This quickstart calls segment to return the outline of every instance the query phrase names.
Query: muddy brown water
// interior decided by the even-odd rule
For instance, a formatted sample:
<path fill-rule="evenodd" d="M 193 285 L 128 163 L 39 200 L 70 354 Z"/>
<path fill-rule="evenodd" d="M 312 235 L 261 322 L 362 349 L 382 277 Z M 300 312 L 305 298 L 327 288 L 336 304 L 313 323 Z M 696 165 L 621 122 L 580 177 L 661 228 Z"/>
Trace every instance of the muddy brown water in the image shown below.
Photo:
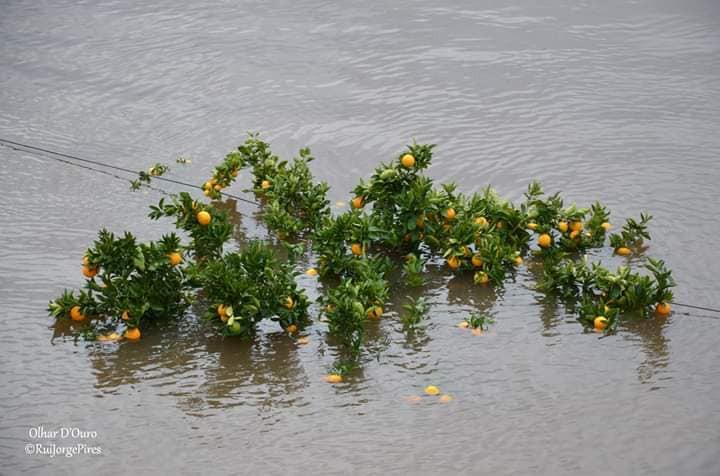
<path fill-rule="evenodd" d="M 454 181 L 467 193 L 492 183 L 502 195 L 517 201 L 532 178 L 584 206 L 598 199 L 611 208 L 614 223 L 647 210 L 654 216 L 647 255 L 665 259 L 676 275 L 679 302 L 720 307 L 718 238 L 720 130 L 720 6 L 716 1 L 550 2 L 389 2 L 372 4 L 327 2 L 2 2 L 0 18 L 0 137 L 31 143 L 141 171 L 156 161 L 171 163 L 172 177 L 198 184 L 248 130 L 262 131 L 277 153 L 288 158 L 306 144 L 315 152 L 314 173 L 331 184 L 331 199 L 348 201 L 350 187 L 413 139 L 439 144 L 429 174 L 439 181 Z M 433 266 L 422 292 L 430 304 L 430 314 L 416 334 L 404 333 L 397 315 L 408 291 L 396 284 L 383 321 L 370 327 L 364 366 L 345 383 L 333 387 L 322 380 L 336 353 L 319 321 L 307 330 L 311 343 L 301 347 L 269 325 L 251 342 L 224 340 L 194 315 L 166 331 L 146 330 L 141 342 L 101 345 L 58 338 L 44 307 L 64 288 L 81 286 L 80 259 L 100 228 L 132 231 L 144 239 L 158 238 L 171 224 L 147 220 L 147 206 L 161 198 L 159 191 L 129 192 L 126 181 L 1 147 L 0 152 L 0 388 L 0 474 L 666 474 L 720 475 L 720 315 L 676 307 L 672 317 L 624 323 L 617 335 L 605 338 L 585 333 L 565 306 L 532 290 L 533 270 L 525 265 L 502 289 L 482 290 Z M 249 204 L 226 202 L 238 226 L 234 244 L 268 236 Z M 471 310 L 490 312 L 497 320 L 487 334 L 477 338 L 454 327 Z M 80 443 L 101 448 L 102 455 L 54 456 L 26 453 L 25 445 L 70 446 Z M 413 400 L 430 383 L 455 397 L 445 405 L 429 397 Z M 40 425 L 47 431 L 74 427 L 91 435 L 64 438 L 36 434 Z M 611 267 L 625 262 L 605 249 L 592 254 Z M 302 276 L 302 284 L 316 296 L 315 281 Z M 191 156 L 192 165 L 175 165 L 177 155 Z"/>

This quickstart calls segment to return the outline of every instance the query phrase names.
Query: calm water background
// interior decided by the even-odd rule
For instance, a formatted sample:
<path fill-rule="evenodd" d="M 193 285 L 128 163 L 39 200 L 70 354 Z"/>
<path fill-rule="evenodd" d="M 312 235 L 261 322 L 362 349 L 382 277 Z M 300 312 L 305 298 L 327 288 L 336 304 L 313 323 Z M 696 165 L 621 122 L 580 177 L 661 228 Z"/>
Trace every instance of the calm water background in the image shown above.
<path fill-rule="evenodd" d="M 248 130 L 261 131 L 277 153 L 288 158 L 306 144 L 315 152 L 314 173 L 332 185 L 331 199 L 348 201 L 350 187 L 413 139 L 439 144 L 430 175 L 470 193 L 489 183 L 516 201 L 532 178 L 586 206 L 597 198 L 612 208 L 614 224 L 647 209 L 654 217 L 649 255 L 665 259 L 677 275 L 677 301 L 718 306 L 720 179 L 720 5 L 717 1 L 489 2 L 304 2 L 17 2 L 0 0 L 0 137 L 32 143 L 138 170 L 158 161 L 172 163 L 172 177 L 199 183 Z M 433 306 L 422 331 L 408 336 L 398 323 L 397 312 L 407 292 L 397 287 L 386 319 L 371 328 L 366 365 L 345 384 L 332 387 L 321 380 L 334 359 L 321 322 L 308 329 L 312 343 L 302 348 L 270 326 L 252 344 L 222 339 L 193 317 L 167 333 L 146 331 L 142 342 L 100 346 L 56 338 L 44 308 L 63 288 L 81 286 L 80 259 L 101 226 L 154 240 L 171 225 L 147 220 L 147 205 L 161 198 L 159 192 L 130 193 L 124 181 L 0 147 L 0 474 L 238 473 L 243 474 L 720 474 L 720 321 L 717 314 L 679 310 L 667 320 L 634 321 L 606 340 L 584 332 L 563 306 L 530 290 L 535 278 L 527 266 L 502 290 L 487 292 L 437 270 L 422 293 Z M 85 443 L 102 447 L 104 456 L 50 457 L 24 455 L 30 427 L 54 429 L 69 425 L 99 434 Z M 238 224 L 237 241 L 268 236 L 248 205 L 229 203 Z M 454 325 L 474 309 L 489 311 L 498 321 L 483 338 L 459 331 Z M 415 405 L 406 400 L 432 382 L 456 398 L 446 406 L 426 397 Z M 622 263 L 605 249 L 594 256 L 612 266 Z M 180 154 L 193 157 L 191 166 L 173 164 Z M 314 282 L 301 278 L 314 295 Z"/>

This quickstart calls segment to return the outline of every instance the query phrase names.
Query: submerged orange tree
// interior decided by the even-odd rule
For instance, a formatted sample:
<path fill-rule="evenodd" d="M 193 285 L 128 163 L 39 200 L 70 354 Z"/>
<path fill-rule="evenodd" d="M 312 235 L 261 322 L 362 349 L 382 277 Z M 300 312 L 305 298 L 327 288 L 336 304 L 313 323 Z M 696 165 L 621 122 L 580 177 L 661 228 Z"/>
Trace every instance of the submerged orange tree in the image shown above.
<path fill-rule="evenodd" d="M 431 164 L 434 145 L 413 144 L 388 163 L 381 163 L 367 180 L 360 180 L 352 192 L 349 210 L 333 216 L 327 198 L 328 184 L 315 181 L 309 167 L 314 156 L 305 148 L 291 162 L 280 160 L 258 136 L 252 133 L 245 143 L 227 155 L 201 187 L 206 196 L 217 200 L 245 168 L 251 170 L 252 191 L 261 202 L 263 222 L 287 246 L 287 257 L 281 259 L 268 244 L 256 240 L 240 251 L 226 252 L 233 229 L 225 213 L 182 192 L 151 206 L 151 219 L 169 218 L 189 241 L 185 243 L 173 232 L 156 242 L 140 243 L 129 233 L 119 238 L 104 230 L 83 259 L 84 288 L 78 292 L 67 291 L 50 303 L 50 312 L 57 317 L 87 323 L 81 328 L 85 339 L 119 337 L 118 329 L 126 327 L 125 338 L 137 339 L 146 322 L 183 316 L 189 304 L 198 299 L 206 308 L 205 316 L 226 336 L 252 336 L 260 320 L 273 320 L 292 335 L 310 323 L 308 298 L 295 282 L 298 255 L 313 252 L 316 260 L 325 291 L 318 300 L 320 312 L 345 355 L 335 369 L 340 374 L 355 364 L 361 351 L 366 320 L 381 319 L 389 291 L 388 272 L 401 266 L 408 286 L 422 285 L 425 262 L 435 258 L 443 259 L 449 273 L 470 273 L 478 286 L 500 286 L 528 256 L 542 263 L 543 273 L 537 288 L 577 304 L 579 323 L 602 333 L 614 332 L 620 319 L 630 313 L 668 315 L 674 280 L 662 261 L 649 259 L 644 273 L 622 266 L 614 271 L 582 258 L 587 249 L 604 247 L 607 241 L 621 257 L 643 252 L 651 217 L 642 213 L 639 220 L 629 219 L 617 234 L 610 233 L 609 211 L 597 201 L 587 209 L 565 204 L 559 193 L 546 196 L 538 182 L 530 183 L 523 202 L 516 204 L 501 198 L 491 186 L 469 195 L 458 192 L 454 184 L 437 185 L 422 172 Z M 423 301 L 409 305 L 407 321 L 414 327 L 424 312 Z M 468 326 L 482 330 L 492 319 L 471 317 Z M 153 173 L 143 175 L 146 184 Z"/>

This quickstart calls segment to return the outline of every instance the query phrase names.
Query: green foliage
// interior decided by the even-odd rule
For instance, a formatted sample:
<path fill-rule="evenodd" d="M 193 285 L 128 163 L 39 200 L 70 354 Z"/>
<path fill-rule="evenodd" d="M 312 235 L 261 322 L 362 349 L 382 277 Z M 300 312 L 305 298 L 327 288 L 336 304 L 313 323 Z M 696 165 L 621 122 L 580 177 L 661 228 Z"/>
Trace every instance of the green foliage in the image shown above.
<path fill-rule="evenodd" d="M 135 191 L 140 189 L 144 184 L 149 186 L 152 180 L 152 177 L 156 177 L 161 176 L 168 172 L 169 172 L 170 168 L 166 165 L 161 163 L 157 163 L 150 167 L 147 172 L 142 171 L 138 172 L 138 179 L 131 181 L 131 190 Z"/>
<path fill-rule="evenodd" d="M 424 298 L 420 297 L 416 299 L 408 296 L 409 303 L 403 305 L 404 313 L 401 318 L 403 325 L 408 329 L 415 329 L 420 324 L 427 313 L 428 308 Z"/>
<path fill-rule="evenodd" d="M 319 301 L 322 306 L 323 314 L 327 317 L 330 333 L 338 338 L 344 350 L 349 352 L 355 359 L 359 354 L 364 335 L 364 323 L 370 313 L 376 312 L 376 308 L 384 303 L 388 296 L 388 283 L 385 278 L 385 273 L 388 267 L 387 260 L 363 258 L 353 260 L 349 265 L 337 286 L 329 289 L 326 295 L 321 297 Z"/>
<path fill-rule="evenodd" d="M 610 243 L 612 247 L 616 249 L 620 247 L 630 247 L 642 243 L 643 239 L 651 239 L 646 225 L 651 221 L 652 216 L 641 213 L 639 222 L 631 218 L 627 219 L 626 223 L 624 224 L 620 233 L 610 235 Z"/>
<path fill-rule="evenodd" d="M 329 201 L 325 198 L 329 188 L 326 182 L 314 183 L 308 164 L 314 159 L 309 149 L 304 148 L 288 167 L 287 162 L 279 162 L 274 174 L 265 178 L 270 182 L 270 186 L 265 192 L 265 198 L 269 201 L 270 206 L 265 215 L 266 222 L 271 229 L 287 235 L 296 235 L 302 231 L 315 229 L 323 217 L 329 214 Z"/>
<path fill-rule="evenodd" d="M 410 287 L 420 287 L 424 285 L 425 281 L 423 275 L 425 262 L 415 254 L 409 254 L 406 258 L 405 264 L 403 265 L 403 269 L 406 285 Z"/>
<path fill-rule="evenodd" d="M 268 245 L 258 241 L 253 241 L 243 251 L 225 254 L 219 259 L 210 261 L 203 269 L 199 278 L 207 300 L 210 304 L 206 316 L 210 320 L 225 323 L 221 331 L 226 335 L 236 335 L 249 336 L 254 334 L 257 323 L 264 319 L 270 319 L 279 323 L 284 330 L 291 325 L 302 327 L 308 323 L 307 309 L 309 304 L 304 291 L 298 288 L 294 279 L 297 274 L 293 269 L 294 263 L 290 261 L 280 262 Z M 225 313 L 218 312 L 223 309 L 227 309 Z"/>
<path fill-rule="evenodd" d="M 496 321 L 486 314 L 476 313 L 472 313 L 469 317 L 464 320 L 467 322 L 469 327 L 473 329 L 479 329 L 483 331 L 487 330 L 491 324 L 492 324 Z"/>
<path fill-rule="evenodd" d="M 538 286 L 543 291 L 555 293 L 566 299 L 581 299 L 580 321 L 585 325 L 592 326 L 592 321 L 596 316 L 604 315 L 611 324 L 607 329 L 614 329 L 616 325 L 615 321 L 620 313 L 635 312 L 647 317 L 650 307 L 659 302 L 670 301 L 673 296 L 670 288 L 676 286 L 671 271 L 666 268 L 663 261 L 650 259 L 645 267 L 649 275 L 632 272 L 628 266 L 621 266 L 613 273 L 598 263 L 589 264 L 585 261 L 574 262 L 568 259 L 564 259 L 545 267 L 543 279 Z"/>
<path fill-rule="evenodd" d="M 67 317 L 71 308 L 78 304 L 85 316 L 99 316 L 118 325 L 124 313 L 130 317 L 124 323 L 137 328 L 146 320 L 155 320 L 181 316 L 190 302 L 185 274 L 181 266 L 172 266 L 168 255 L 180 249 L 180 239 L 174 234 L 167 235 L 157 242 L 138 243 L 133 234 L 125 233 L 121 238 L 106 230 L 100 230 L 98 238 L 86 254 L 89 264 L 98 270 L 98 274 L 86 280 L 85 286 L 76 299 L 73 292 L 66 291 L 48 306 L 54 317 Z"/>
<path fill-rule="evenodd" d="M 662 261 L 649 260 L 644 275 L 621 266 L 614 273 L 599 265 L 577 260 L 580 253 L 606 245 L 609 211 L 597 201 L 589 208 L 565 205 L 560 193 L 546 196 L 539 182 L 531 182 L 519 206 L 502 198 L 490 185 L 472 194 L 460 193 L 454 183 L 437 185 L 423 174 L 432 162 L 434 145 L 412 143 L 389 163 L 381 163 L 367 180 L 361 179 L 353 191 L 352 209 L 333 217 L 330 213 L 326 182 L 315 182 L 309 164 L 315 159 L 306 147 L 290 161 L 281 160 L 257 134 L 250 134 L 246 141 L 222 160 L 202 187 L 206 197 L 218 199 L 223 189 L 233 184 L 242 169 L 251 169 L 252 190 L 262 203 L 264 223 L 282 239 L 310 239 L 326 289 L 318 301 L 343 354 L 335 370 L 342 375 L 359 363 L 367 318 L 379 318 L 388 295 L 387 273 L 402 255 L 408 256 L 401 270 L 409 288 L 424 285 L 424 260 L 443 257 L 457 274 L 472 273 L 475 283 L 501 286 L 516 265 L 515 259 L 531 250 L 544 266 L 538 288 L 579 304 L 579 321 L 588 326 L 600 315 L 608 319 L 610 333 L 625 313 L 646 314 L 653 304 L 672 300 L 673 277 Z M 226 214 L 183 193 L 162 199 L 150 210 L 150 218 L 170 217 L 190 243 L 183 246 L 179 237 L 171 233 L 154 242 L 140 243 L 129 232 L 119 238 L 104 230 L 87 253 L 84 273 L 90 277 L 79 292 L 65 291 L 49 305 L 48 312 L 58 318 L 67 318 L 74 306 L 79 306 L 83 314 L 120 324 L 139 326 L 147 320 L 181 315 L 195 294 L 209 303 L 206 315 L 227 336 L 252 336 L 260 320 L 271 319 L 290 332 L 309 323 L 307 298 L 296 282 L 295 260 L 303 251 L 302 244 L 287 246 L 289 259 L 281 260 L 266 243 L 252 242 L 238 252 L 224 253 L 233 231 Z M 609 236 L 613 248 L 635 246 L 650 237 L 646 226 L 652 217 L 641 213 L 639 221 L 628 219 L 619 234 Z M 410 329 L 417 327 L 428 310 L 425 301 L 421 297 L 405 305 L 401 320 Z M 135 189 L 170 170 L 164 164 L 156 164 L 132 183 Z M 487 316 L 473 313 L 467 320 L 470 327 L 484 329 L 493 321 Z M 551 237 L 549 246 L 534 250 L 535 244 L 543 233 Z M 184 264 L 173 266 L 168 257 L 172 252 L 184 255 Z M 97 326 L 85 326 L 82 331 L 88 340 L 97 336 Z M 210 223 L 203 224 L 206 212 Z"/>
<path fill-rule="evenodd" d="M 196 258 L 199 265 L 208 260 L 219 258 L 223 252 L 223 247 L 231 237 L 233 228 L 229 222 L 226 213 L 215 208 L 192 199 L 188 193 L 183 192 L 178 195 L 170 195 L 170 203 L 166 203 L 165 197 L 161 198 L 157 206 L 150 206 L 151 211 L 149 217 L 156 220 L 162 217 L 174 217 L 176 227 L 189 233 L 191 241 L 187 248 L 190 254 Z M 203 211 L 209 213 L 212 221 L 207 225 L 201 225 L 198 221 L 198 214 Z"/>

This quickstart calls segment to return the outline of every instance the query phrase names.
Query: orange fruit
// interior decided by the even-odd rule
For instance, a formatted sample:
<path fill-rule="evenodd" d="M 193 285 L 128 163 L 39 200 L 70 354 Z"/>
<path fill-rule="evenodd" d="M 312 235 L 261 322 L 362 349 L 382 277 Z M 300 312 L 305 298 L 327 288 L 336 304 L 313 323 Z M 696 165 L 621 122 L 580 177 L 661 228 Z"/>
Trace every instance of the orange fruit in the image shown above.
<path fill-rule="evenodd" d="M 266 190 L 270 188 L 271 186 L 271 182 L 268 180 L 263 180 L 261 183 L 261 188 L 262 190 Z"/>
<path fill-rule="evenodd" d="M 425 387 L 424 391 L 427 395 L 431 395 L 432 396 L 440 394 L 440 390 L 437 386 L 433 385 L 429 385 Z"/>
<path fill-rule="evenodd" d="M 603 316 L 599 316 L 595 318 L 593 322 L 595 331 L 599 331 L 598 332 L 602 331 L 606 329 L 608 324 L 608 319 Z"/>
<path fill-rule="evenodd" d="M 172 266 L 176 266 L 182 263 L 183 259 L 182 254 L 178 252 L 173 252 L 168 255 L 169 257 L 170 263 Z"/>
<path fill-rule="evenodd" d="M 568 223 L 564 221 L 562 221 L 558 223 L 557 228 L 561 233 L 563 233 L 567 232 L 568 228 Z"/>
<path fill-rule="evenodd" d="M 309 268 L 306 272 L 307 275 L 310 276 L 317 276 L 318 274 L 318 273 L 317 269 L 313 268 Z"/>
<path fill-rule="evenodd" d="M 538 238 L 538 245 L 543 248 L 547 248 L 551 246 L 552 242 L 552 237 L 548 234 L 547 233 L 540 235 Z"/>
<path fill-rule="evenodd" d="M 370 309 L 367 313 L 367 317 L 371 319 L 380 319 L 384 311 L 382 307 L 380 306 L 374 306 L 374 307 Z"/>
<path fill-rule="evenodd" d="M 342 382 L 343 379 L 341 375 L 337 374 L 330 374 L 325 377 L 326 382 L 331 383 L 338 383 Z"/>
<path fill-rule="evenodd" d="M 72 307 L 70 311 L 70 316 L 73 321 L 81 321 L 85 319 L 85 315 L 81 313 L 80 306 L 75 305 L 77 306 Z"/>
<path fill-rule="evenodd" d="M 570 238 L 573 239 L 577 238 L 580 234 L 580 232 L 575 230 L 570 233 Z"/>
<path fill-rule="evenodd" d="M 220 304 L 217 308 L 217 312 L 218 316 L 222 317 L 225 316 L 225 306 L 224 304 Z"/>
<path fill-rule="evenodd" d="M 112 342 L 116 341 L 120 339 L 120 337 L 117 333 L 113 332 L 112 333 L 105 335 L 99 335 L 97 336 L 97 340 L 101 342 Z"/>
<path fill-rule="evenodd" d="M 469 323 L 466 321 L 462 321 L 456 326 L 463 329 L 467 329 L 469 327 Z"/>
<path fill-rule="evenodd" d="M 516 256 L 513 261 L 513 263 L 517 266 L 519 266 L 523 264 L 523 258 L 520 256 Z"/>
<path fill-rule="evenodd" d="M 460 263 L 459 259 L 455 256 L 450 256 L 452 257 L 447 258 L 447 263 L 449 267 L 453 270 L 459 269 Z"/>
<path fill-rule="evenodd" d="M 295 304 L 292 298 L 293 297 L 288 296 L 285 300 L 284 304 L 283 304 L 287 309 L 291 309 L 293 308 Z"/>
<path fill-rule="evenodd" d="M 82 269 L 82 273 L 85 277 L 90 278 L 92 278 L 97 274 L 98 270 L 97 268 L 91 268 L 83 265 Z"/>
<path fill-rule="evenodd" d="M 534 231 L 537 230 L 538 226 L 536 223 L 532 222 L 531 222 L 527 224 L 527 228 Z"/>
<path fill-rule="evenodd" d="M 452 208 L 448 208 L 446 211 L 446 216 L 447 220 L 453 220 L 456 216 L 456 211 Z"/>
<path fill-rule="evenodd" d="M 203 210 L 197 213 L 196 218 L 198 223 L 203 226 L 207 226 L 211 221 L 212 218 L 209 212 Z"/>
<path fill-rule="evenodd" d="M 206 197 L 210 197 L 212 195 L 212 191 L 211 189 L 207 189 L 203 191 L 203 193 Z"/>
<path fill-rule="evenodd" d="M 483 265 L 483 261 L 480 255 L 478 253 L 471 258 L 471 262 L 474 267 L 478 268 L 482 266 Z"/>
<path fill-rule="evenodd" d="M 481 226 L 479 227 L 485 228 L 488 224 L 488 222 L 486 218 L 481 216 L 479 217 L 477 217 L 474 222 L 475 224 Z"/>
<path fill-rule="evenodd" d="M 583 230 L 583 223 L 580 221 L 573 221 L 570 226 L 570 229 L 573 231 L 577 231 L 579 232 Z"/>
<path fill-rule="evenodd" d="M 476 284 L 485 285 L 489 283 L 489 278 L 488 274 L 482 271 L 480 271 L 474 274 L 474 281 Z"/>
<path fill-rule="evenodd" d="M 360 243 L 353 243 L 351 246 L 351 252 L 356 256 L 361 256 L 363 251 L 362 246 Z"/>
<path fill-rule="evenodd" d="M 358 209 L 362 208 L 363 204 L 363 197 L 359 196 L 357 196 L 351 200 L 351 206 L 356 209 Z"/>
<path fill-rule="evenodd" d="M 631 254 L 632 252 L 629 248 L 625 247 L 618 247 L 615 251 L 615 253 L 621 256 L 627 256 Z"/>
<path fill-rule="evenodd" d="M 612 225 L 608 222 L 603 222 L 601 225 L 601 229 L 602 227 L 605 231 L 605 232 L 609 231 L 612 227 Z"/>
<path fill-rule="evenodd" d="M 124 321 L 129 321 L 130 319 L 129 313 L 126 309 L 125 311 L 123 311 L 121 318 Z"/>
<path fill-rule="evenodd" d="M 232 170 L 231 174 L 233 177 L 237 177 L 238 175 L 238 171 L 236 170 Z"/>
<path fill-rule="evenodd" d="M 83 266 L 88 267 L 90 267 L 90 262 L 88 257 L 86 256 L 84 256 L 82 262 Z"/>
<path fill-rule="evenodd" d="M 130 328 L 126 330 L 125 334 L 125 338 L 129 340 L 139 340 L 141 337 L 141 333 L 139 329 L 135 327 L 136 328 Z"/>
<path fill-rule="evenodd" d="M 665 302 L 661 302 L 657 304 L 656 309 L 657 314 L 662 315 L 660 316 L 665 316 L 669 315 L 671 311 L 671 307 L 669 303 Z"/>
<path fill-rule="evenodd" d="M 401 162 L 402 166 L 408 169 L 412 168 L 415 164 L 415 159 L 413 155 L 409 154 L 405 154 L 401 159 Z"/>
<path fill-rule="evenodd" d="M 472 334 L 475 336 L 479 336 L 483 335 L 482 329 L 478 328 L 473 328 L 472 330 Z"/>
<path fill-rule="evenodd" d="M 294 324 L 289 324 L 286 329 L 288 333 L 292 334 L 293 333 L 297 332 L 298 329 L 296 325 Z"/>
<path fill-rule="evenodd" d="M 452 401 L 453 399 L 454 398 L 450 395 L 446 394 L 441 396 L 440 395 L 439 401 L 443 403 L 448 403 Z"/>
<path fill-rule="evenodd" d="M 223 188 L 223 186 L 219 184 L 215 184 L 217 185 L 214 185 L 214 190 L 218 192 L 220 192 Z"/>

